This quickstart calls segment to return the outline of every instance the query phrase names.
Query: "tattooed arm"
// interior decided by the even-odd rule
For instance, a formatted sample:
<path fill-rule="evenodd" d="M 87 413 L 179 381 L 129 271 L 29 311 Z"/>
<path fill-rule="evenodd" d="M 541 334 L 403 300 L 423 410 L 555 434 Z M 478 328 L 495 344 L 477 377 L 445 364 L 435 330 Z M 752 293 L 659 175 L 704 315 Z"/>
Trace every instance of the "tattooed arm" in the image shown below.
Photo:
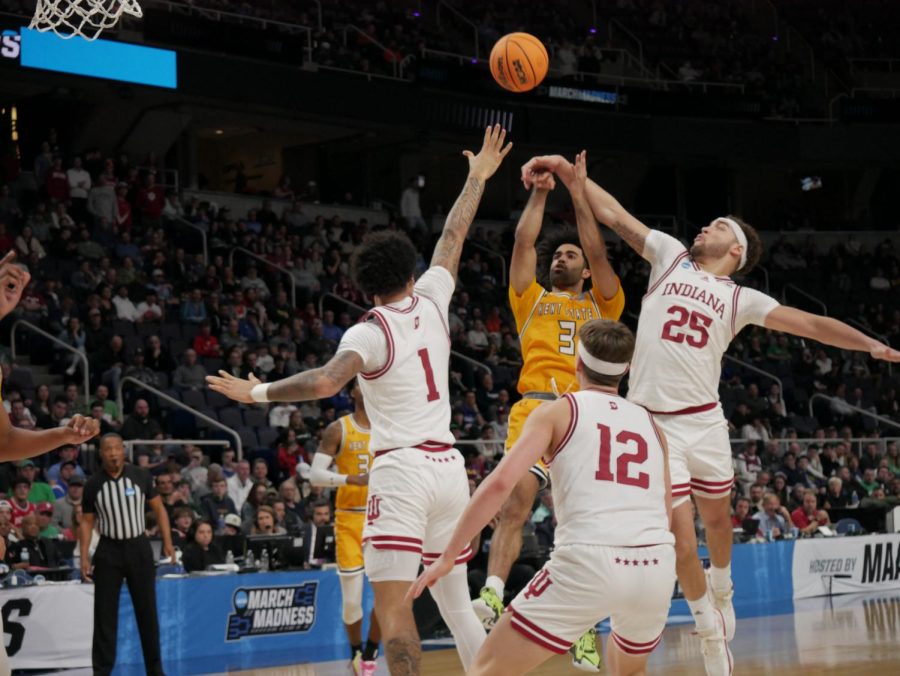
<path fill-rule="evenodd" d="M 236 401 L 247 403 L 253 403 L 257 401 L 286 402 L 305 401 L 326 398 L 336 395 L 346 383 L 363 369 L 363 359 L 358 353 L 351 351 L 342 351 L 337 354 L 326 364 L 322 367 L 302 372 L 270 384 L 265 389 L 265 398 L 257 400 L 250 394 L 254 387 L 262 383 L 251 373 L 248 379 L 239 379 L 224 371 L 220 371 L 218 376 L 207 376 L 207 382 L 210 388 Z"/>
<path fill-rule="evenodd" d="M 462 191 L 453 206 L 447 217 L 442 234 L 435 248 L 430 266 L 440 266 L 446 269 L 456 278 L 463 245 L 480 203 L 486 182 L 496 171 L 512 147 L 512 142 L 503 147 L 507 131 L 498 125 L 486 128 L 482 150 L 476 155 L 467 150 L 463 152 L 469 162 L 469 173 Z"/>
<path fill-rule="evenodd" d="M 651 230 L 627 211 L 617 200 L 589 178 L 585 188 L 586 196 L 596 219 L 614 231 L 638 254 L 643 256 L 644 243 Z M 522 167 L 522 180 L 526 187 L 530 187 L 537 177 L 548 171 L 554 173 L 567 183 L 574 180 L 575 167 L 560 155 L 534 157 Z"/>

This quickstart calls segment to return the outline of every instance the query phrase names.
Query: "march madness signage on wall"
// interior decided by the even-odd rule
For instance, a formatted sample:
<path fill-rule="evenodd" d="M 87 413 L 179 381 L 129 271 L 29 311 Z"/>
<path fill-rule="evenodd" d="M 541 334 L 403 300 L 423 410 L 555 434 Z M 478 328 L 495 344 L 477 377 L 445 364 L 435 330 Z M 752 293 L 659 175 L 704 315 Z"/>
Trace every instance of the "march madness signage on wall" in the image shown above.
<path fill-rule="evenodd" d="M 792 573 L 795 599 L 827 595 L 881 590 L 900 589 L 900 533 L 870 536 L 821 539 L 805 539 L 795 542 Z"/>
<path fill-rule="evenodd" d="M 312 581 L 291 586 L 240 588 L 236 589 L 232 597 L 233 612 L 229 614 L 227 621 L 226 641 L 235 641 L 247 637 L 310 631 L 316 620 L 316 599 L 318 587 L 318 581 Z"/>

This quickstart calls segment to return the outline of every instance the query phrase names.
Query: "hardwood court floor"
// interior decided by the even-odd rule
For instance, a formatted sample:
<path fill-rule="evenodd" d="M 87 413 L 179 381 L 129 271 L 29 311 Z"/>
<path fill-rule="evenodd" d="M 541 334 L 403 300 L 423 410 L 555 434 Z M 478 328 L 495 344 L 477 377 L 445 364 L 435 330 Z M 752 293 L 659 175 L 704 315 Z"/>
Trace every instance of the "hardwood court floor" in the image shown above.
<path fill-rule="evenodd" d="M 900 673 L 900 591 L 875 595 L 853 595 L 803 600 L 758 616 L 738 620 L 736 636 L 731 645 L 735 660 L 735 676 L 796 676 L 810 674 L 834 676 L 886 676 Z M 666 627 L 663 641 L 651 657 L 648 673 L 675 676 L 704 674 L 699 640 L 691 634 L 691 623 Z M 346 662 L 322 664 L 311 664 L 231 673 L 253 676 L 345 676 L 350 673 Z M 464 674 L 454 649 L 444 649 L 424 652 L 422 676 L 455 676 Z M 567 656 L 554 658 L 532 673 L 541 676 L 584 674 L 572 667 Z M 378 673 L 388 675 L 385 665 Z"/>

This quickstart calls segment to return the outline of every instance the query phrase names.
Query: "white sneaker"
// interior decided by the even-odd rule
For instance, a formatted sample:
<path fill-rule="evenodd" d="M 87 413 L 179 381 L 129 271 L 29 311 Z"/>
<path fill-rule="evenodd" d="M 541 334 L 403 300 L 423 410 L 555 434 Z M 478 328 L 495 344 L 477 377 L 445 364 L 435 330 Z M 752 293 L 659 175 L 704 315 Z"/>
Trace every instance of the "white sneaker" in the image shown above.
<path fill-rule="evenodd" d="M 707 595 L 713 607 L 721 612 L 724 620 L 726 641 L 731 642 L 734 638 L 736 626 L 736 620 L 733 602 L 734 590 L 733 585 L 725 592 L 719 592 L 713 589 L 711 582 L 709 571 L 707 569 L 706 574 Z"/>
<path fill-rule="evenodd" d="M 704 635 L 700 633 L 701 643 L 701 651 L 703 655 L 706 676 L 731 676 L 733 672 L 733 657 L 727 642 L 725 634 L 725 621 L 721 611 L 715 609 L 715 628 Z"/>

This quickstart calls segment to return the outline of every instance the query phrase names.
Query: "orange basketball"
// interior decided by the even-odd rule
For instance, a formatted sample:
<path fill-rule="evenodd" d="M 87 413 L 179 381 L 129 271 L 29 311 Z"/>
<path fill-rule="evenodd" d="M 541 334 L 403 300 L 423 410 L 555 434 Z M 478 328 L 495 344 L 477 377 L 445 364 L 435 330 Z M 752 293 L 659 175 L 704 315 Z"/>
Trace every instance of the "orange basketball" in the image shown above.
<path fill-rule="evenodd" d="M 499 39 L 492 49 L 489 62 L 492 75 L 496 82 L 503 88 L 513 92 L 526 92 L 538 86 L 547 75 L 549 63 L 548 53 L 541 41 L 527 33 L 518 32 L 508 34 Z"/>

